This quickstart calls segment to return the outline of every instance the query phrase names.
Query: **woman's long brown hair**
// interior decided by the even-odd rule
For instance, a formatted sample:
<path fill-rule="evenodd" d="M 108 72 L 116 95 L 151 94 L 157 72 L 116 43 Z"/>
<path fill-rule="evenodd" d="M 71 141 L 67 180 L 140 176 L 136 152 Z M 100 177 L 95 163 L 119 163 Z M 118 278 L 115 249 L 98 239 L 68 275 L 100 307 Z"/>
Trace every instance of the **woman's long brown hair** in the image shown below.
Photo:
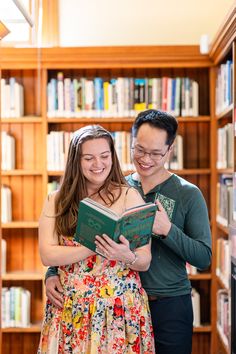
<path fill-rule="evenodd" d="M 81 166 L 81 150 L 82 144 L 86 141 L 94 139 L 105 138 L 108 142 L 110 147 L 112 158 L 112 168 L 107 178 L 104 183 L 97 192 L 99 195 L 107 205 L 111 205 L 120 197 L 122 190 L 122 186 L 127 185 L 127 183 L 123 175 L 115 149 L 112 135 L 104 128 L 98 125 L 88 125 L 74 132 L 73 137 L 70 143 L 65 170 L 59 190 L 56 196 L 55 205 L 56 214 L 55 229 L 58 235 L 73 236 L 75 232 L 79 203 L 83 198 L 88 197 L 88 193 L 86 185 L 86 180 L 83 174 Z M 119 192 L 114 194 L 112 191 L 115 185 Z M 105 201 L 103 195 L 107 196 Z"/>

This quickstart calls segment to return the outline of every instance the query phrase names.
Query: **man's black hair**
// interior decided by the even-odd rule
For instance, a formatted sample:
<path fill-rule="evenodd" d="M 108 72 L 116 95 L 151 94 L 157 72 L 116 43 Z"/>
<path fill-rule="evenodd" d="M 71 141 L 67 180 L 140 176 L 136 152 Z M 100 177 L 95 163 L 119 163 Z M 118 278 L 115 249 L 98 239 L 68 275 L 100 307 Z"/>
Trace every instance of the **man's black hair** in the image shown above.
<path fill-rule="evenodd" d="M 143 111 L 136 116 L 136 118 L 132 127 L 132 137 L 136 137 L 139 129 L 142 125 L 146 123 L 155 128 L 157 128 L 163 130 L 167 132 L 167 139 L 166 144 L 170 146 L 174 141 L 177 133 L 178 123 L 177 119 L 173 116 L 167 112 L 159 110 L 151 109 Z"/>

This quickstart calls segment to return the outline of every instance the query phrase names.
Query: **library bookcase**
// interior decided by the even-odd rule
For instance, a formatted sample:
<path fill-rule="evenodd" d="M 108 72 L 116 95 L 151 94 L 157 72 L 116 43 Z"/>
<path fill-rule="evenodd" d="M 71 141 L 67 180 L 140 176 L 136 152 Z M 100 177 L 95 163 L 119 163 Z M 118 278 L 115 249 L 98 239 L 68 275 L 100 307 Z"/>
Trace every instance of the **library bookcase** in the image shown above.
<path fill-rule="evenodd" d="M 213 115 L 212 120 L 212 142 L 213 146 L 212 167 L 212 214 L 212 219 L 213 253 L 212 266 L 213 272 L 212 293 L 213 297 L 212 302 L 212 308 L 214 321 L 212 329 L 214 334 L 213 342 L 215 350 L 218 354 L 236 354 L 235 339 L 236 330 L 235 325 L 235 307 L 236 295 L 235 291 L 231 293 L 231 289 L 235 283 L 235 279 L 230 274 L 234 266 L 231 262 L 231 253 L 233 249 L 229 230 L 233 230 L 233 237 L 235 237 L 235 223 L 236 217 L 235 208 L 236 202 L 235 198 L 236 144 L 236 131 L 235 126 L 236 118 L 235 114 L 236 100 L 236 56 L 235 52 L 236 48 L 236 6 L 234 5 L 222 24 L 211 47 L 209 55 L 214 65 L 212 74 L 211 93 L 212 94 L 211 109 Z M 228 185 L 223 191 L 229 206 L 225 211 L 223 207 L 223 218 L 218 214 L 222 214 L 222 204 L 224 207 L 225 201 L 219 198 L 219 191 L 217 187 L 219 184 Z M 219 130 L 227 129 L 227 125 L 229 128 L 226 139 L 223 145 L 219 134 Z M 225 158 L 219 164 L 218 160 L 222 158 L 221 151 L 228 150 Z M 223 294 L 223 306 L 217 294 Z M 219 80 L 221 85 L 223 81 L 223 87 L 219 90 Z M 220 252 L 222 256 L 218 256 Z"/>
<path fill-rule="evenodd" d="M 144 78 L 161 77 L 189 77 L 199 83 L 199 117 L 179 117 L 179 133 L 183 136 L 184 146 L 184 169 L 173 171 L 200 187 L 207 202 L 212 230 L 213 248 L 217 231 L 216 218 L 216 189 L 217 173 L 215 165 L 216 141 L 216 126 L 214 108 L 215 65 L 219 63 L 218 47 L 212 51 L 215 62 L 207 55 L 200 55 L 198 46 L 127 46 L 123 47 L 46 48 L 38 49 L 1 48 L 1 74 L 3 78 L 15 77 L 24 87 L 24 116 L 19 118 L 1 118 L 1 129 L 16 137 L 16 169 L 11 171 L 2 171 L 1 176 L 2 183 L 10 187 L 12 191 L 13 222 L 1 224 L 1 237 L 7 241 L 7 273 L 1 275 L 1 287 L 21 286 L 31 291 L 31 326 L 27 328 L 1 328 L 1 341 L 2 353 L 20 353 L 29 354 L 36 353 L 38 344 L 45 297 L 44 280 L 44 269 L 41 264 L 38 250 L 37 229 L 39 216 L 43 201 L 47 193 L 47 183 L 55 179 L 59 179 L 62 173 L 58 171 L 47 171 L 46 135 L 51 131 L 73 131 L 86 124 L 99 123 L 111 131 L 130 131 L 133 119 L 128 117 L 110 118 L 69 118 L 63 117 L 47 118 L 47 82 L 59 71 L 71 77 L 103 77 L 107 78 L 122 77 Z M 201 326 L 194 328 L 193 343 L 193 354 L 208 354 L 217 352 L 218 338 L 215 334 L 216 328 L 216 299 L 215 294 L 217 283 L 214 267 L 215 263 L 214 251 L 212 265 L 208 270 L 190 276 L 193 286 L 200 293 L 201 303 Z"/>

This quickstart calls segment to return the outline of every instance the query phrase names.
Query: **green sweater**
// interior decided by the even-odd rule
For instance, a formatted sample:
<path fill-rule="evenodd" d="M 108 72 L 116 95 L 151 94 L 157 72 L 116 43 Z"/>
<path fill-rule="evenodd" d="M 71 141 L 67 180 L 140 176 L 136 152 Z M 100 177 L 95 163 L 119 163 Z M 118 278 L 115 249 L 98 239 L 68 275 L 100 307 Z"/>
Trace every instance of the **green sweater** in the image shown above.
<path fill-rule="evenodd" d="M 171 220 L 172 224 L 171 228 L 166 238 L 160 239 L 154 236 L 152 238 L 152 259 L 150 267 L 147 272 L 140 272 L 140 274 L 143 286 L 149 295 L 176 296 L 190 293 L 191 289 L 191 285 L 186 272 L 186 261 L 199 269 L 207 268 L 210 264 L 211 258 L 211 236 L 207 209 L 205 201 L 200 190 L 194 185 L 173 173 L 170 178 L 158 185 L 145 195 L 142 189 L 141 183 L 133 179 L 131 174 L 127 178 L 128 183 L 139 191 L 145 201 L 154 201 L 157 197 L 161 201 Z"/>
<path fill-rule="evenodd" d="M 161 201 L 167 212 L 171 220 L 172 224 L 170 231 L 165 239 L 160 239 L 155 236 L 152 237 L 152 259 L 150 267 L 148 271 L 140 273 L 143 286 L 149 295 L 176 296 L 190 293 L 191 289 L 191 285 L 186 272 L 186 261 L 199 269 L 207 268 L 210 264 L 211 258 L 211 236 L 209 224 L 208 213 L 205 201 L 199 189 L 194 185 L 174 174 L 169 179 L 158 185 L 145 195 L 144 194 L 140 182 L 133 180 L 132 175 L 127 176 L 128 183 L 139 191 L 145 201 L 154 201 L 157 197 Z M 57 267 L 49 267 L 45 278 L 57 274 Z"/>

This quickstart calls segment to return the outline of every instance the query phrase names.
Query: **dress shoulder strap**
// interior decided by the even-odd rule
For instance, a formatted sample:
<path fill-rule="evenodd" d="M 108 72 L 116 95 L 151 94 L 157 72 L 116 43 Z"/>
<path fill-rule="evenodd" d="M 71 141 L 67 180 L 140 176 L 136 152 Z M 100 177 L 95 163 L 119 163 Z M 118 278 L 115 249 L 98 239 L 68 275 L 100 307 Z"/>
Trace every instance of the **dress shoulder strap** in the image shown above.
<path fill-rule="evenodd" d="M 127 198 L 129 190 L 133 187 L 129 186 L 128 186 L 125 192 L 124 199 L 124 210 L 123 211 L 127 210 Z"/>

